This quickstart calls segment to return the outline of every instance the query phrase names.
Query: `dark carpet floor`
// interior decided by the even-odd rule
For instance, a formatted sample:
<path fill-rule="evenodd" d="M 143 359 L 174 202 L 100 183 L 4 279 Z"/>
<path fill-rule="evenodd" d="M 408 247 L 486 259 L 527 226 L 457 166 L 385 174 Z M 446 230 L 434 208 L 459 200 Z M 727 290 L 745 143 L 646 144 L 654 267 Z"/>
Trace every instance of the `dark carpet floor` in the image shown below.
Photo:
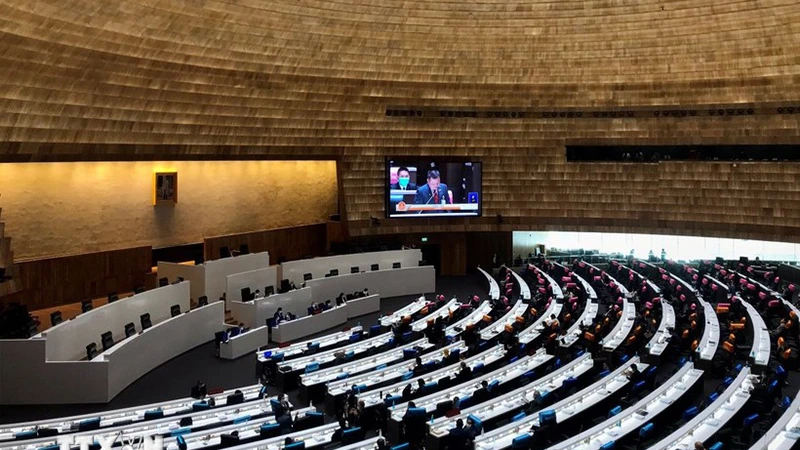
<path fill-rule="evenodd" d="M 128 387 L 109 403 L 104 405 L 91 404 L 75 405 L 31 406 L 0 406 L 0 423 L 11 423 L 77 415 L 136 406 L 189 396 L 191 387 L 199 380 L 203 380 L 209 388 L 219 388 L 229 389 L 256 384 L 256 358 L 253 353 L 232 361 L 220 359 L 214 356 L 214 342 L 209 342 L 171 360 L 147 374 Z M 461 298 L 486 292 L 485 281 L 476 275 L 463 277 L 437 277 L 437 290 L 450 298 L 453 294 Z M 391 312 L 415 300 L 418 296 L 389 298 L 381 300 L 382 314 Z M 375 313 L 348 321 L 347 326 L 362 325 L 366 328 L 376 323 L 381 314 Z M 297 390 L 288 392 L 290 402 L 298 405 Z M 332 333 L 332 329 L 308 338 Z M 271 387 L 269 394 L 276 394 L 275 389 Z"/>

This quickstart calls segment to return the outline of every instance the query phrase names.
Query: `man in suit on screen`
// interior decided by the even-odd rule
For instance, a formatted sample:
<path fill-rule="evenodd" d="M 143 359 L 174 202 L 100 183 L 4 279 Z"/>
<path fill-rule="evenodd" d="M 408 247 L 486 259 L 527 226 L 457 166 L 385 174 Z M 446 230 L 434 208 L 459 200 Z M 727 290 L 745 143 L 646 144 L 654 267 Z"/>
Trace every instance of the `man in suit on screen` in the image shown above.
<path fill-rule="evenodd" d="M 410 172 L 408 168 L 404 166 L 400 166 L 397 171 L 397 183 L 391 184 L 390 189 L 395 190 L 406 190 L 413 191 L 417 189 L 416 183 L 410 181 Z"/>
<path fill-rule="evenodd" d="M 427 176 L 427 183 L 417 189 L 415 200 L 415 204 L 420 205 L 447 204 L 451 204 L 448 194 L 448 188 L 446 184 L 441 183 L 439 170 L 433 169 L 428 171 Z"/>

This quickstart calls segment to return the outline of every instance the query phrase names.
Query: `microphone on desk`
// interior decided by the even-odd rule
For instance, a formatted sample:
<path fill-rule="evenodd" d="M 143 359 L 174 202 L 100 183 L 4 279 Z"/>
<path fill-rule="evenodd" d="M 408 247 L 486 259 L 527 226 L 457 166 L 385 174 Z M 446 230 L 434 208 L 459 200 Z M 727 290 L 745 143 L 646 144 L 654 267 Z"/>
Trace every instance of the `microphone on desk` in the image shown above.
<path fill-rule="evenodd" d="M 431 193 L 431 195 L 427 202 L 424 204 L 427 205 L 433 200 L 433 193 Z M 419 209 L 418 214 L 420 214 L 424 211 Z"/>

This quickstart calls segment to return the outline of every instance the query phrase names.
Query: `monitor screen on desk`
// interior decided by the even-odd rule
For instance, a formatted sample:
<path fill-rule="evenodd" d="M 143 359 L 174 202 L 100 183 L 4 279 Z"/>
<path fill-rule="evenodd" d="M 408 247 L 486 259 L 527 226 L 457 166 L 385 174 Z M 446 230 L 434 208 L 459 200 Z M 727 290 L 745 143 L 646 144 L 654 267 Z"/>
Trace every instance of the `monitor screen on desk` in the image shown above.
<path fill-rule="evenodd" d="M 393 218 L 416 217 L 446 217 L 481 216 L 482 195 L 481 190 L 481 163 L 472 161 L 423 160 L 412 158 L 389 158 L 386 164 L 386 217 Z"/>

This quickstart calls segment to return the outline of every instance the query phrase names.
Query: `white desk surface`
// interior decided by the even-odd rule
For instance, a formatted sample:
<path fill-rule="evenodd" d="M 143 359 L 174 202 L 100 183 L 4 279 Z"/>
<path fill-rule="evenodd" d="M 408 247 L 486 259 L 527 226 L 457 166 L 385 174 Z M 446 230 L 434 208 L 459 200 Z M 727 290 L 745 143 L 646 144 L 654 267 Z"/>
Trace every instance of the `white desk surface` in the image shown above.
<path fill-rule="evenodd" d="M 433 313 L 419 319 L 411 324 L 411 329 L 416 332 L 421 332 L 426 329 L 429 320 L 436 320 L 436 318 L 440 317 L 444 318 L 449 316 L 450 312 L 456 313 L 460 307 L 460 303 L 455 297 L 444 305 L 440 307 Z"/>
<path fill-rule="evenodd" d="M 273 443 L 266 443 L 266 441 L 257 441 L 250 443 L 244 444 L 234 447 L 230 447 L 229 450 L 277 450 L 284 447 L 283 442 Z M 377 436 L 345 446 L 338 447 L 337 450 L 374 450 L 377 442 L 381 438 L 378 436 Z M 316 446 L 327 441 L 315 441 L 312 436 Z M 320 433 L 322 439 L 324 439 L 325 433 Z M 280 436 L 284 439 L 286 437 Z"/>
<path fill-rule="evenodd" d="M 795 398 L 789 407 L 776 422 L 749 450 L 790 450 L 797 442 L 800 438 L 800 392 Z"/>
<path fill-rule="evenodd" d="M 697 293 L 696 289 L 687 282 L 673 273 L 667 272 L 668 275 L 683 287 L 684 290 L 688 291 L 688 293 L 694 294 L 697 298 Z"/>
<path fill-rule="evenodd" d="M 619 287 L 620 293 L 623 297 L 627 297 L 631 294 L 630 293 L 626 287 L 610 274 L 606 273 L 607 276 L 611 282 L 615 283 L 616 286 Z M 656 289 L 658 289 L 657 286 Z"/>
<path fill-rule="evenodd" d="M 300 441 L 306 441 L 306 447 L 317 447 L 326 445 L 332 443 L 333 435 L 339 424 L 334 422 L 326 425 L 306 430 L 294 432 L 265 440 L 260 440 L 230 448 L 230 450 L 279 450 L 285 447 L 285 441 L 286 437 L 292 437 L 295 442 Z M 374 444 L 370 444 L 370 446 L 365 446 L 365 442 L 375 442 L 377 437 L 372 440 L 364 441 L 344 447 L 339 447 L 338 450 L 365 450 L 372 449 Z"/>
<path fill-rule="evenodd" d="M 267 326 L 262 326 L 247 331 L 231 338 L 227 341 L 221 343 L 219 353 L 221 358 L 226 359 L 235 359 L 248 353 L 268 343 L 268 330 Z"/>
<path fill-rule="evenodd" d="M 481 339 L 485 340 L 489 340 L 499 335 L 505 330 L 505 326 L 515 322 L 517 316 L 523 316 L 528 306 L 519 299 L 514 306 L 502 317 L 491 324 L 480 332 Z"/>
<path fill-rule="evenodd" d="M 361 326 L 357 326 L 350 329 L 350 330 L 333 333 L 317 338 L 292 344 L 290 346 L 283 348 L 274 347 L 266 350 L 258 349 L 257 354 L 259 361 L 263 362 L 269 359 L 263 356 L 265 351 L 271 351 L 272 354 L 277 353 L 283 353 L 285 360 L 297 355 L 302 355 L 307 348 L 309 343 L 319 343 L 321 349 L 346 341 L 355 333 L 363 330 Z"/>
<path fill-rule="evenodd" d="M 309 364 L 315 362 L 322 364 L 331 361 L 335 359 L 335 353 L 340 352 L 346 353 L 351 350 L 356 354 L 361 353 L 375 347 L 379 347 L 389 342 L 393 337 L 392 333 L 385 333 L 375 337 L 360 341 L 346 346 L 328 350 L 323 352 L 310 355 L 284 362 L 278 364 L 279 369 L 283 367 L 289 367 L 293 370 L 302 370 Z"/>
<path fill-rule="evenodd" d="M 770 356 L 770 334 L 762 316 L 759 313 L 750 303 L 742 299 L 739 299 L 746 309 L 754 331 L 753 343 L 750 355 L 754 360 L 756 365 L 768 365 Z"/>
<path fill-rule="evenodd" d="M 499 286 L 496 280 L 488 273 L 484 270 L 478 266 L 478 269 L 484 276 L 487 280 L 489 284 L 489 297 L 494 300 L 500 299 L 500 291 Z"/>
<path fill-rule="evenodd" d="M 615 441 L 628 434 L 637 430 L 655 417 L 678 399 L 702 377 L 703 371 L 693 368 L 693 363 L 688 363 L 668 380 L 634 405 L 625 409 L 620 413 L 593 427 L 567 440 L 554 445 L 549 449 L 587 449 L 598 449 L 603 445 L 611 441 Z M 646 415 L 639 414 L 646 411 Z"/>
<path fill-rule="evenodd" d="M 715 284 L 726 292 L 729 292 L 729 289 L 727 285 L 721 281 L 707 274 L 703 277 L 710 281 L 710 283 Z"/>
<path fill-rule="evenodd" d="M 575 275 L 575 276 L 578 280 L 587 294 L 589 299 L 592 300 L 596 300 L 597 296 L 596 292 L 592 286 L 582 277 L 576 274 Z"/>
<path fill-rule="evenodd" d="M 554 298 L 554 300 L 563 300 L 564 296 L 563 292 L 560 286 L 549 274 L 544 271 L 539 269 L 535 272 L 542 275 L 551 287 Z"/>
<path fill-rule="evenodd" d="M 191 409 L 193 403 L 199 401 L 193 397 L 184 398 L 98 413 L 88 414 L 45 420 L 40 420 L 29 422 L 3 425 L 0 429 L 0 441 L 12 439 L 14 433 L 35 429 L 36 427 L 57 429 L 61 433 L 68 431 L 72 425 L 88 419 L 101 418 L 100 427 L 108 427 L 117 422 L 125 420 L 143 421 L 145 412 L 160 409 L 164 412 L 164 417 L 168 418 L 179 412 Z M 245 402 L 256 399 L 262 385 L 257 384 L 239 388 L 245 396 Z M 227 396 L 233 393 L 236 389 L 230 389 L 217 394 L 211 395 L 206 398 L 214 398 L 218 404 L 223 404 Z M 129 427 L 135 424 L 128 424 Z"/>
<path fill-rule="evenodd" d="M 404 388 L 410 384 L 415 390 L 420 379 L 425 383 L 435 382 L 445 377 L 451 378 L 459 373 L 460 369 L 460 364 L 452 364 L 448 366 L 427 374 L 407 380 L 401 381 L 390 386 L 362 393 L 357 396 L 359 400 L 363 400 L 368 407 L 381 403 L 387 395 L 392 396 L 401 395 Z M 503 358 L 505 354 L 503 347 L 498 345 L 474 356 L 468 358 L 464 361 L 473 371 L 478 364 L 488 365 Z"/>
<path fill-rule="evenodd" d="M 750 398 L 750 392 L 753 388 L 749 367 L 745 367 L 740 372 L 734 382 L 710 405 L 703 409 L 700 413 L 664 439 L 649 448 L 649 450 L 693 450 L 695 442 L 706 442 L 716 433 L 721 430 L 732 417 L 736 415 L 739 411 Z"/>
<path fill-rule="evenodd" d="M 489 301 L 485 301 L 480 304 L 478 308 L 474 310 L 468 315 L 457 322 L 447 327 L 445 331 L 447 337 L 454 337 L 459 335 L 467 326 L 480 322 L 484 316 L 490 313 L 492 309 L 491 303 Z M 456 328 L 460 328 L 462 331 L 457 331 Z"/>
<path fill-rule="evenodd" d="M 607 350 L 615 350 L 624 342 L 633 327 L 636 315 L 635 306 L 629 301 L 627 297 L 623 297 L 623 302 L 622 315 L 618 320 L 614 327 L 607 337 L 604 338 L 602 342 L 603 348 Z"/>
<path fill-rule="evenodd" d="M 552 315 L 559 317 L 563 304 L 555 301 L 551 301 L 550 305 L 537 319 L 532 325 L 523 330 L 519 334 L 519 343 L 527 344 L 539 337 L 546 327 L 544 323 Z"/>
<path fill-rule="evenodd" d="M 547 355 L 542 348 L 536 354 L 524 357 L 513 363 L 505 366 L 490 373 L 477 377 L 469 381 L 429 395 L 413 400 L 417 408 L 424 408 L 429 412 L 434 411 L 437 404 L 444 401 L 451 400 L 455 397 L 464 398 L 472 395 L 475 390 L 481 387 L 481 381 L 485 380 L 490 383 L 495 380 L 499 380 L 501 385 L 512 380 L 552 359 L 554 355 Z M 401 421 L 408 407 L 408 403 L 404 403 L 391 408 L 390 419 L 396 421 Z"/>
<path fill-rule="evenodd" d="M 523 407 L 533 400 L 533 391 L 537 390 L 541 393 L 554 391 L 561 388 L 563 382 L 571 377 L 577 378 L 589 371 L 593 366 L 591 355 L 587 353 L 545 376 L 519 388 L 486 402 L 464 409 L 460 415 L 449 417 L 439 417 L 429 424 L 429 433 L 438 437 L 442 437 L 448 434 L 450 429 L 454 428 L 455 422 L 459 419 L 466 420 L 470 413 L 483 421 L 502 415 L 509 411 Z"/>
<path fill-rule="evenodd" d="M 511 272 L 520 288 L 520 294 L 523 300 L 531 300 L 531 295 L 530 287 L 528 284 L 520 275 L 510 268 L 506 268 Z"/>
<path fill-rule="evenodd" d="M 718 319 L 714 307 L 708 302 L 702 299 L 698 299 L 704 311 L 704 320 L 705 322 L 702 336 L 696 351 L 699 353 L 700 359 L 710 361 L 713 357 L 716 351 L 720 337 L 720 328 Z"/>
<path fill-rule="evenodd" d="M 390 315 L 379 318 L 382 326 L 390 327 L 395 322 L 400 320 L 406 316 L 412 316 L 420 311 L 429 303 L 424 296 L 421 296 L 415 301 L 394 312 Z"/>
<path fill-rule="evenodd" d="M 307 374 L 300 375 L 300 383 L 305 386 L 310 386 L 335 380 L 340 374 L 359 373 L 369 369 L 373 369 L 382 364 L 392 364 L 398 361 L 402 361 L 404 350 L 420 347 L 425 350 L 435 347 L 425 337 L 416 341 L 379 353 L 373 355 L 367 358 L 362 359 L 320 370 Z"/>
<path fill-rule="evenodd" d="M 557 422 L 561 422 L 579 414 L 613 395 L 627 385 L 629 381 L 625 372 L 635 363 L 640 371 L 644 371 L 648 365 L 640 362 L 638 357 L 633 357 L 609 375 L 578 392 L 546 408 L 555 411 Z M 481 450 L 487 450 L 507 448 L 511 447 L 513 439 L 530 430 L 531 426 L 539 426 L 539 414 L 534 414 L 478 436 L 475 440 L 475 448 Z"/>
<path fill-rule="evenodd" d="M 331 395 L 337 396 L 343 394 L 354 385 L 366 385 L 368 390 L 374 385 L 400 377 L 407 372 L 412 371 L 416 364 L 416 360 L 410 360 L 391 365 L 383 369 L 379 369 L 337 381 L 330 382 L 327 387 L 327 392 Z M 443 359 L 443 354 L 444 350 L 453 351 L 458 349 L 462 354 L 468 350 L 462 340 L 437 350 L 434 352 L 424 354 L 420 356 L 423 365 L 431 361 L 441 362 Z"/>
<path fill-rule="evenodd" d="M 598 304 L 589 300 L 577 321 L 569 328 L 560 345 L 563 347 L 569 347 L 579 340 L 581 333 L 580 327 L 582 324 L 586 326 L 590 325 L 598 314 L 599 308 Z"/>
<path fill-rule="evenodd" d="M 674 328 L 676 324 L 676 316 L 673 308 L 667 301 L 662 301 L 662 316 L 657 330 L 654 335 L 648 343 L 647 346 L 651 355 L 660 356 L 666 349 L 669 343 L 668 339 L 669 335 L 668 328 Z"/>
<path fill-rule="evenodd" d="M 346 324 L 348 317 L 348 310 L 347 305 L 339 305 L 315 315 L 307 315 L 294 320 L 281 322 L 278 326 L 273 327 L 272 334 L 272 340 L 279 343 L 288 342 Z"/>

